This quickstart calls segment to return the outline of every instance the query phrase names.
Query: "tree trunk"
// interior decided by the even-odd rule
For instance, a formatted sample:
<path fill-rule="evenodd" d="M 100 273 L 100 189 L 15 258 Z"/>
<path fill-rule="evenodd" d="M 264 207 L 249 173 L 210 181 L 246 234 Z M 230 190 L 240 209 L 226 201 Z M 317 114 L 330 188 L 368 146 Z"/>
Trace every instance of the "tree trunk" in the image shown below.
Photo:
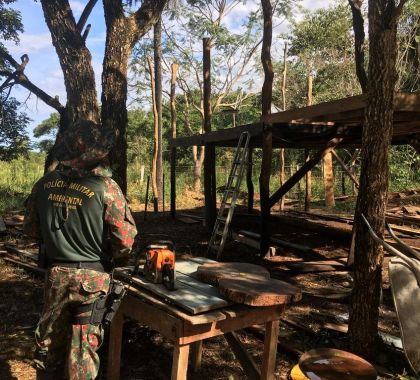
<path fill-rule="evenodd" d="M 127 82 L 128 60 L 134 45 L 152 26 L 159 18 L 167 1 L 153 0 L 143 1 L 139 9 L 128 17 L 125 16 L 121 0 L 103 0 L 105 19 L 107 32 L 102 79 L 102 106 L 101 113 L 103 125 L 116 131 L 117 139 L 116 144 L 110 155 L 114 178 L 126 195 L 127 188 L 127 148 L 126 133 L 128 121 L 126 105 L 127 95 Z"/>
<path fill-rule="evenodd" d="M 260 191 L 261 223 L 261 255 L 263 256 L 268 252 L 270 231 L 269 225 L 270 213 L 270 181 L 272 158 L 272 131 L 265 129 L 262 135 L 262 157 L 261 170 L 259 179 Z M 261 60 L 264 71 L 264 79 L 261 96 L 262 106 L 262 119 L 271 112 L 272 92 L 272 87 L 274 75 L 271 58 L 272 28 L 272 8 L 270 0 L 261 0 L 264 19 L 263 34 L 261 54 Z"/>
<path fill-rule="evenodd" d="M 153 65 L 152 60 L 150 56 L 147 57 L 148 64 L 151 83 L 152 97 L 152 101 L 154 121 L 153 147 L 152 168 L 152 189 L 154 202 L 154 211 L 156 214 L 159 210 L 158 209 L 159 199 L 157 183 L 157 170 L 158 148 L 158 114 L 156 106 L 155 85 L 153 73 Z"/>
<path fill-rule="evenodd" d="M 127 164 L 127 149 L 126 132 L 128 121 L 126 105 L 127 93 L 127 83 L 126 79 L 128 64 L 128 59 L 131 52 L 129 29 L 129 24 L 126 19 L 119 1 L 115 0 L 104 0 L 104 6 L 105 18 L 107 29 L 107 35 L 103 65 L 102 82 L 102 106 L 101 110 L 103 126 L 117 131 L 117 140 L 115 146 L 110 155 L 110 159 L 113 169 L 113 176 L 115 180 L 121 188 L 125 195 L 127 191 L 127 180 L 126 176 Z"/>
<path fill-rule="evenodd" d="M 170 99 L 171 121 L 171 135 L 172 139 L 175 139 L 177 135 L 177 125 L 176 102 L 176 79 L 178 67 L 178 63 L 171 63 L 171 76 Z M 172 146 L 171 151 L 171 163 L 170 161 L 171 169 L 171 178 L 170 182 L 171 186 L 171 203 L 170 205 L 172 218 L 175 218 L 176 208 L 176 148 Z"/>
<path fill-rule="evenodd" d="M 366 227 L 359 216 L 363 213 L 379 237 L 383 235 L 385 210 L 388 187 L 388 151 L 392 135 L 393 121 L 393 106 L 396 75 L 395 65 L 396 59 L 396 36 L 397 20 L 405 1 L 401 0 L 397 8 L 393 0 L 369 0 L 368 14 L 369 20 L 369 79 L 367 87 L 367 102 L 365 110 L 365 120 L 362 139 L 362 158 L 360 182 L 360 189 L 357 200 L 355 216 L 355 225 L 356 233 L 354 267 L 354 284 L 350 309 L 349 332 L 353 351 L 367 358 L 373 359 L 375 351 L 378 326 L 379 310 L 382 274 L 383 250 L 370 236 Z"/>
<path fill-rule="evenodd" d="M 157 167 L 156 171 L 158 192 L 158 199 L 163 199 L 163 170 L 162 147 L 162 64 L 161 66 L 162 58 L 162 48 L 161 44 L 162 26 L 162 22 L 160 17 L 158 21 L 154 26 L 154 58 L 155 80 L 155 97 L 158 119 L 158 131 L 157 154 Z"/>
<path fill-rule="evenodd" d="M 324 178 L 325 200 L 325 205 L 328 207 L 335 207 L 334 188 L 334 177 L 333 170 L 332 153 L 330 152 L 325 155 L 323 160 L 324 174 Z"/>
<path fill-rule="evenodd" d="M 204 166 L 205 208 L 205 218 L 208 231 L 212 231 L 214 223 L 216 219 L 216 195 L 215 152 L 215 148 L 213 144 L 207 144 L 205 148 L 205 153 L 201 151 L 204 155 Z M 212 109 L 211 106 L 211 38 L 203 38 L 203 119 L 203 129 L 205 133 L 211 132 Z"/>
<path fill-rule="evenodd" d="M 283 62 L 282 85 L 282 93 L 283 111 L 285 111 L 287 107 L 286 106 L 286 91 L 287 69 L 287 53 L 288 51 L 287 42 L 285 42 L 284 47 L 283 54 L 284 52 Z M 285 179 L 285 153 L 284 148 L 281 148 L 279 157 L 280 165 L 280 186 L 284 185 Z M 279 206 L 281 211 L 284 210 L 284 206 L 285 198 L 281 197 Z"/>
<path fill-rule="evenodd" d="M 67 0 L 42 0 L 41 3 L 47 25 L 51 33 L 52 41 L 57 53 L 64 77 L 67 97 L 66 114 L 65 120 L 61 120 L 59 131 L 62 133 L 69 123 L 73 123 L 76 119 L 85 119 L 99 122 L 99 112 L 95 82 L 95 78 L 92 63 L 91 55 L 78 29 L 69 4 Z"/>
<path fill-rule="evenodd" d="M 355 59 L 356 73 L 363 93 L 367 92 L 366 91 L 368 81 L 364 65 L 365 58 L 364 51 L 365 34 L 364 27 L 364 21 L 361 9 L 362 4 L 364 0 L 348 0 L 351 8 L 352 14 L 352 19 L 354 35 L 355 43 Z"/>

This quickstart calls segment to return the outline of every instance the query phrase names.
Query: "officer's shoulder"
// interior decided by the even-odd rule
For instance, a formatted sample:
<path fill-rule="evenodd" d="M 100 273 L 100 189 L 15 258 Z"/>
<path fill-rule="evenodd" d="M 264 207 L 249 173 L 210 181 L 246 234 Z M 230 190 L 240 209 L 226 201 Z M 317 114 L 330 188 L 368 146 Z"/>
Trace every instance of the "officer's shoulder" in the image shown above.
<path fill-rule="evenodd" d="M 121 189 L 117 183 L 116 181 L 109 177 L 103 177 L 104 182 L 106 187 L 106 189 L 108 192 L 117 193 L 122 193 Z"/>

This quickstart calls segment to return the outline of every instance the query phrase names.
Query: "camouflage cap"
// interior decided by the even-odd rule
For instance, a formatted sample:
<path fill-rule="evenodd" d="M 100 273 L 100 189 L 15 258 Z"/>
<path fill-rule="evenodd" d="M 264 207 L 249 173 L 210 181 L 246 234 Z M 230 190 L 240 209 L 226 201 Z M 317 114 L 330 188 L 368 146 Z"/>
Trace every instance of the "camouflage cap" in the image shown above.
<path fill-rule="evenodd" d="M 56 143 L 54 147 L 54 157 L 59 161 L 68 166 L 77 167 L 84 167 L 102 161 L 108 154 L 115 142 L 115 133 L 112 131 L 101 126 L 90 120 L 79 120 L 69 127 L 62 133 L 58 135 Z"/>

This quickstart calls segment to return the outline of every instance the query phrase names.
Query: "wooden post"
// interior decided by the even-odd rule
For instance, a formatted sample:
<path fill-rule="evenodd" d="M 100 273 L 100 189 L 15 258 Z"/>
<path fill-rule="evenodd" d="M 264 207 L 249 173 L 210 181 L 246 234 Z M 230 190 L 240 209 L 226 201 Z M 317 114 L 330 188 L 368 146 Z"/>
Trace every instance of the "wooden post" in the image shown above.
<path fill-rule="evenodd" d="M 261 219 L 261 256 L 264 257 L 268 250 L 269 244 L 270 231 L 269 227 L 270 221 L 270 211 L 271 207 L 269 202 L 270 186 L 270 181 L 272 158 L 272 132 L 266 125 L 262 134 L 262 158 L 260 178 L 259 177 L 260 191 Z M 262 88 L 261 98 L 262 102 L 262 120 L 266 116 L 271 113 L 272 91 L 272 87 L 274 75 L 271 58 L 272 28 L 272 6 L 270 0 L 261 0 L 264 18 L 263 33 L 261 55 L 261 60 L 264 71 L 264 82 Z"/>
<path fill-rule="evenodd" d="M 204 179 L 205 201 L 205 218 L 207 230 L 211 232 L 216 218 L 216 195 L 215 152 L 215 148 L 213 144 L 206 144 L 205 148 L 204 167 Z M 203 94 L 204 122 L 203 129 L 205 134 L 211 132 L 211 123 L 212 111 L 210 102 L 211 98 L 211 39 L 206 37 L 203 40 Z"/>
<path fill-rule="evenodd" d="M 113 319 L 110 329 L 110 335 L 109 340 L 110 344 L 108 350 L 107 376 L 107 380 L 119 380 L 120 376 L 121 344 L 122 346 L 122 331 L 124 322 L 124 318 L 122 312 L 117 312 Z"/>
<path fill-rule="evenodd" d="M 171 133 L 172 139 L 176 139 L 176 98 L 175 89 L 176 77 L 178 68 L 178 64 L 172 62 L 171 69 L 171 83 L 170 98 L 171 120 Z M 171 165 L 170 180 L 170 207 L 171 217 L 175 219 L 176 213 L 176 147 L 172 147 L 171 150 L 170 167 Z"/>
<path fill-rule="evenodd" d="M 306 212 L 310 211 L 311 196 L 312 194 L 311 189 L 312 185 L 311 170 L 310 170 L 306 173 L 305 178 L 305 205 L 304 207 Z M 313 77 L 311 73 L 308 74 L 307 89 L 307 104 L 308 106 L 312 105 L 313 80 Z M 309 151 L 308 149 L 305 149 L 304 156 L 305 154 L 305 162 L 308 162 L 310 158 Z"/>
<path fill-rule="evenodd" d="M 266 323 L 263 358 L 262 359 L 261 380 L 274 380 L 274 373 L 276 362 L 276 358 L 278 342 L 279 326 L 279 320 Z"/>
<path fill-rule="evenodd" d="M 305 212 L 309 212 L 310 210 L 311 196 L 311 185 L 312 187 L 311 180 L 311 170 L 310 170 L 306 173 L 305 178 Z M 309 150 L 305 148 L 305 163 L 309 161 L 310 157 Z"/>
<path fill-rule="evenodd" d="M 324 177 L 325 199 L 325 205 L 328 207 L 335 207 L 334 188 L 334 179 L 332 159 L 332 154 L 333 153 L 329 152 L 323 157 Z"/>
<path fill-rule="evenodd" d="M 249 214 L 253 213 L 254 201 L 254 187 L 252 178 L 253 160 L 253 150 L 252 148 L 248 148 L 248 161 L 247 165 L 246 178 L 248 195 L 247 206 L 248 212 Z"/>

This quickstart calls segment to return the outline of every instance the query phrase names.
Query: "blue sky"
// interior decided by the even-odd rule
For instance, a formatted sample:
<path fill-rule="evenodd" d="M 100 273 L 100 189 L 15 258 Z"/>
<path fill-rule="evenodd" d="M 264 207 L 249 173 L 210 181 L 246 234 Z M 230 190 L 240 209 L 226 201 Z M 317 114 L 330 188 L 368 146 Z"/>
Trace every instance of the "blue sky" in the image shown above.
<path fill-rule="evenodd" d="M 45 23 L 40 2 L 36 2 L 32 0 L 19 0 L 11 6 L 20 11 L 25 31 L 20 37 L 20 44 L 16 46 L 10 43 L 5 44 L 16 61 L 23 54 L 29 54 L 30 61 L 25 70 L 26 74 L 31 81 L 52 96 L 59 96 L 61 103 L 65 104 L 66 97 L 63 76 L 55 50 L 52 44 L 49 31 Z M 92 26 L 87 42 L 88 47 L 92 54 L 93 66 L 95 71 L 98 96 L 100 96 L 100 81 L 105 40 L 105 27 L 103 13 L 102 2 L 98 1 L 88 21 Z M 12 90 L 12 95 L 25 104 L 23 108 L 32 121 L 29 127 L 30 138 L 33 138 L 32 133 L 33 128 L 50 115 L 54 110 L 23 88 L 18 86 Z M 256 6 L 256 2 L 248 1 L 245 5 L 241 4 L 230 14 L 226 21 L 233 30 L 238 26 L 243 17 L 249 12 L 249 7 Z M 311 0 L 303 0 L 302 5 L 307 8 L 314 9 L 333 3 L 333 1 Z M 76 19 L 78 19 L 87 1 L 71 0 L 70 4 Z M 279 32 L 284 31 L 288 28 L 285 23 Z"/>

